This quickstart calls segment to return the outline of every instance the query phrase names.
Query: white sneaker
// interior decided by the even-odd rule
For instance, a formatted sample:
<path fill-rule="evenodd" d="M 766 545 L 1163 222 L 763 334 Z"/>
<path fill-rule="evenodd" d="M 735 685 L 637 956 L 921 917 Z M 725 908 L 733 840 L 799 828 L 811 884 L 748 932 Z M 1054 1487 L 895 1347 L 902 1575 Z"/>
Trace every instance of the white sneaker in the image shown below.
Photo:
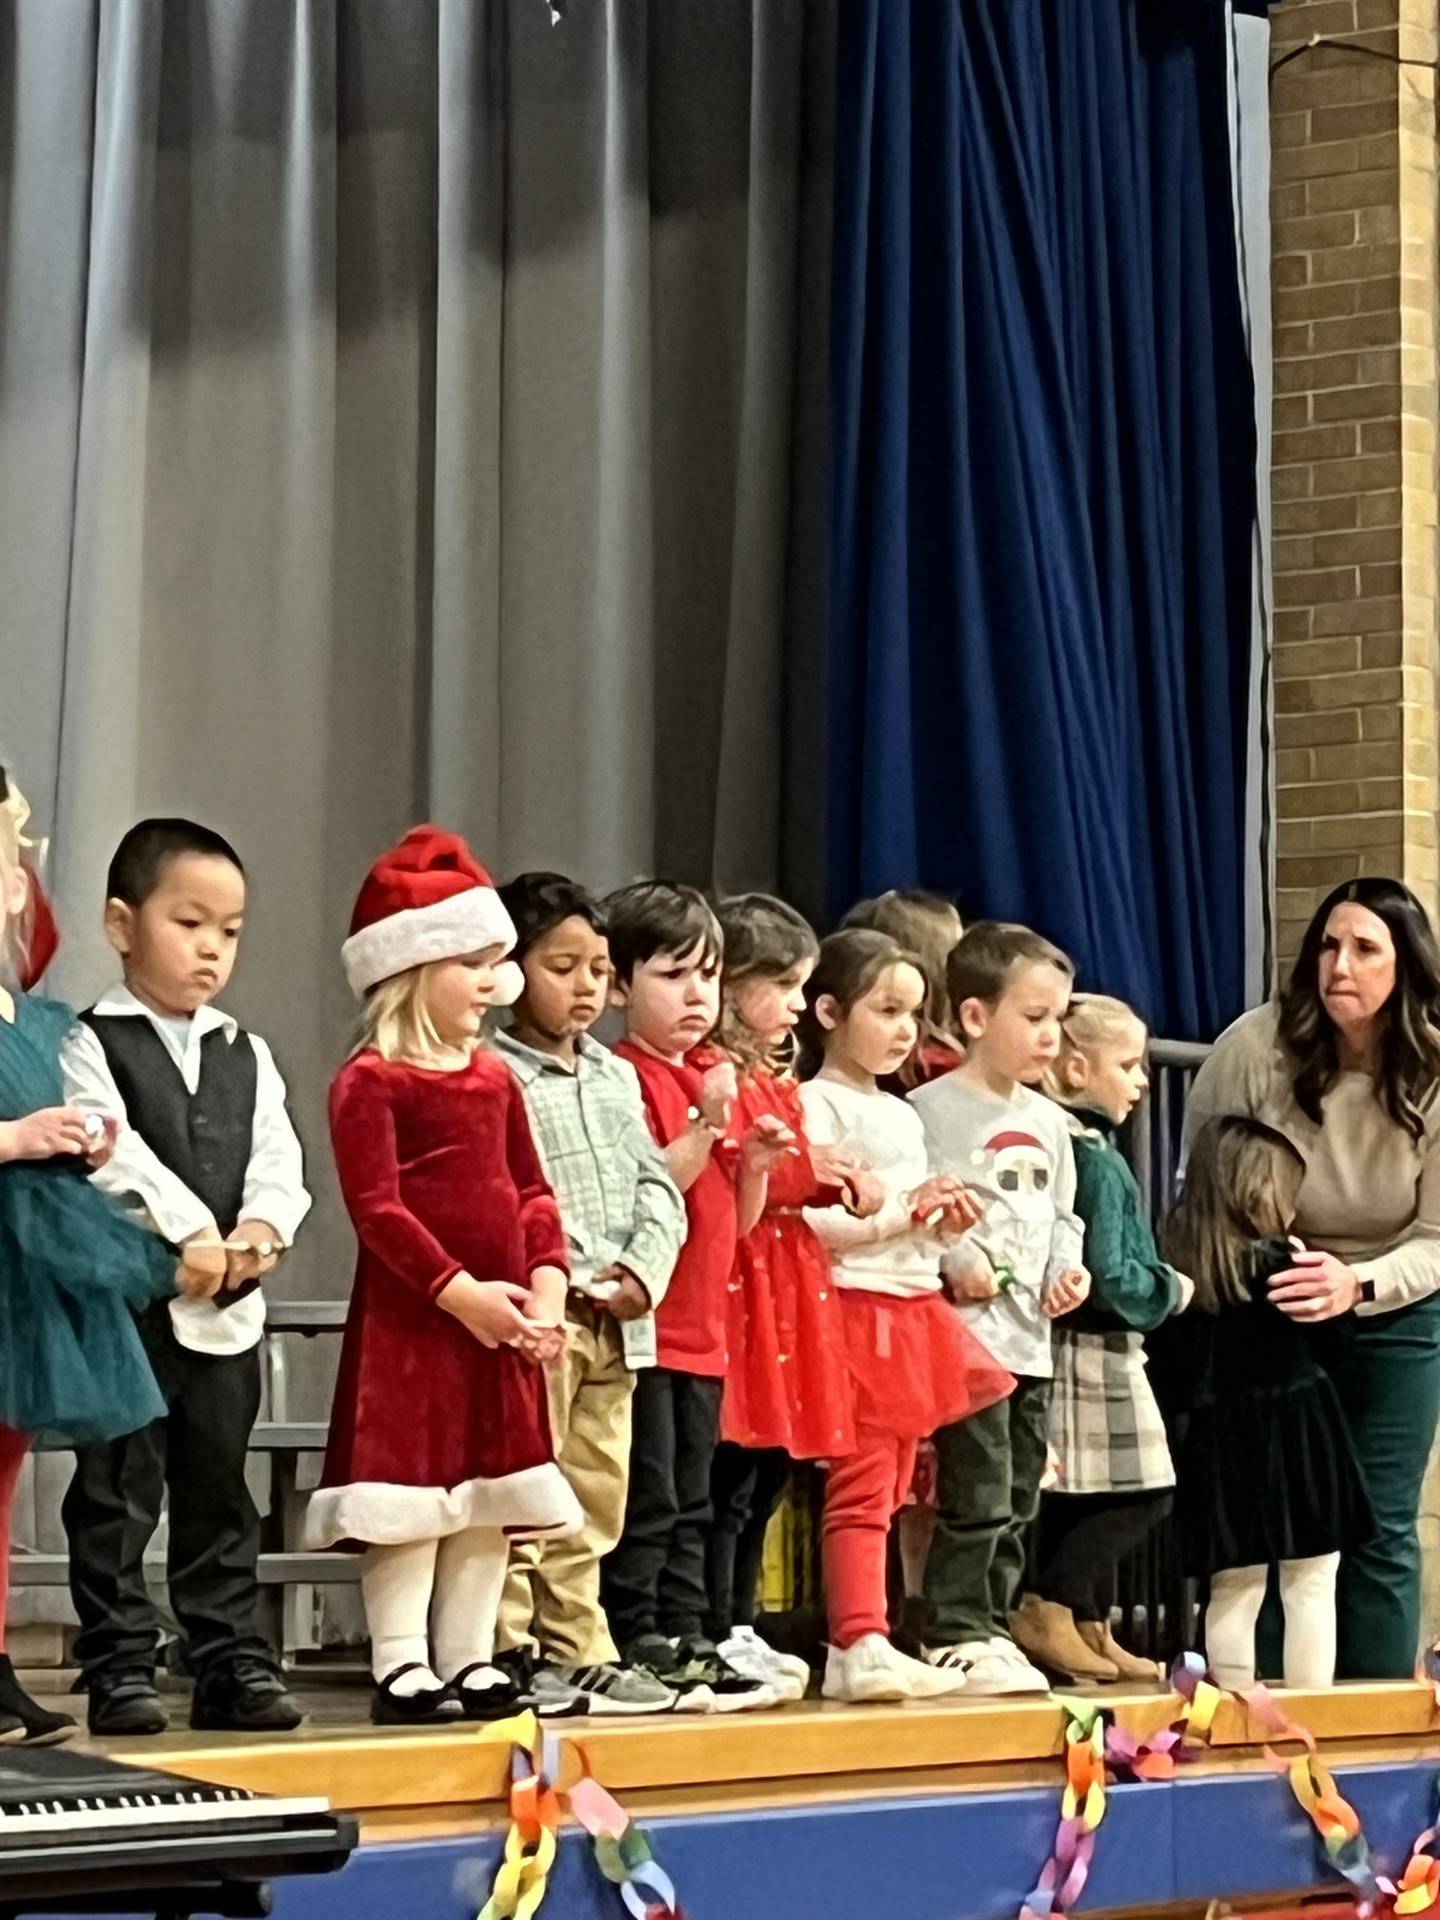
<path fill-rule="evenodd" d="M 970 1694 L 992 1696 L 1029 1693 L 1048 1693 L 1050 1689 L 1044 1675 L 1026 1661 L 1013 1644 L 998 1636 L 985 1639 L 926 1649 L 926 1660 L 932 1666 L 944 1669 L 958 1668 L 965 1673 Z"/>
<path fill-rule="evenodd" d="M 829 1648 L 821 1692 L 823 1697 L 855 1704 L 897 1702 L 913 1699 L 942 1697 L 963 1690 L 967 1676 L 956 1666 L 943 1671 L 906 1657 L 880 1633 L 869 1633 L 846 1649 Z"/>
<path fill-rule="evenodd" d="M 770 1688 L 780 1700 L 790 1702 L 802 1700 L 809 1685 L 810 1671 L 807 1663 L 795 1656 L 784 1655 L 771 1648 L 752 1627 L 736 1627 L 718 1649 L 720 1656 L 735 1671 Z"/>
<path fill-rule="evenodd" d="M 1014 1683 L 1006 1690 L 1014 1692 L 1050 1693 L 1053 1687 L 1042 1670 L 1028 1659 L 1015 1642 L 1002 1635 L 991 1636 L 989 1644 L 994 1654 L 1008 1667 Z"/>

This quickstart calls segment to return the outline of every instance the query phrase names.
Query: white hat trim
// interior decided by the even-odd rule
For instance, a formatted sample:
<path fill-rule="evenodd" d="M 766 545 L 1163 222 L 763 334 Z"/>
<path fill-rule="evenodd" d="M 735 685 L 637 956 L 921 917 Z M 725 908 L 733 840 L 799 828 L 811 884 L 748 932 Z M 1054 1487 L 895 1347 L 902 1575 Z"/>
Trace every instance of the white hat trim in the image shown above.
<path fill-rule="evenodd" d="M 360 997 L 381 982 L 420 965 L 451 959 L 500 945 L 508 953 L 518 938 L 512 921 L 495 888 L 476 887 L 422 907 L 406 909 L 378 921 L 346 939 L 340 954 L 351 989 Z"/>

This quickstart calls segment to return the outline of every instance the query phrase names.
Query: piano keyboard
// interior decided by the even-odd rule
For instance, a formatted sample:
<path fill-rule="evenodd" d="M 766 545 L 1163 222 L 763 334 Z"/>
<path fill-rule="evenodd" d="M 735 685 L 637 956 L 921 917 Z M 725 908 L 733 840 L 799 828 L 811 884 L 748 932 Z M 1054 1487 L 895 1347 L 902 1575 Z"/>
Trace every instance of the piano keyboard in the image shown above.
<path fill-rule="evenodd" d="M 12 1802 L 0 1806 L 0 1843 L 51 1833 L 100 1833 L 121 1828 L 130 1830 L 165 1825 L 237 1827 L 246 1823 L 272 1824 L 287 1817 L 328 1813 L 330 1804 L 323 1798 L 264 1798 L 234 1788 L 186 1789 L 168 1793 L 107 1794 L 104 1800 L 82 1796 Z"/>

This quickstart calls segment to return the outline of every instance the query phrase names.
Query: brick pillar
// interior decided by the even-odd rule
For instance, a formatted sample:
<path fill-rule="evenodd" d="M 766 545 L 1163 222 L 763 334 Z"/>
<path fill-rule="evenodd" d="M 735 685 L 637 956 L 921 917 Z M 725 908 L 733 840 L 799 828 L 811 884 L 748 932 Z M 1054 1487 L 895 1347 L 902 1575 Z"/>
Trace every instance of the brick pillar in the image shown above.
<path fill-rule="evenodd" d="M 1277 915 L 1281 962 L 1287 962 L 1320 895 L 1354 873 L 1393 873 L 1412 884 L 1433 911 L 1437 906 L 1435 670 L 1436 640 L 1436 75 L 1334 48 L 1303 53 L 1276 77 L 1272 98 L 1275 401 L 1273 466 L 1277 787 Z M 1413 58 L 1434 60 L 1440 0 L 1291 0 L 1272 15 L 1273 59 L 1319 34 Z"/>

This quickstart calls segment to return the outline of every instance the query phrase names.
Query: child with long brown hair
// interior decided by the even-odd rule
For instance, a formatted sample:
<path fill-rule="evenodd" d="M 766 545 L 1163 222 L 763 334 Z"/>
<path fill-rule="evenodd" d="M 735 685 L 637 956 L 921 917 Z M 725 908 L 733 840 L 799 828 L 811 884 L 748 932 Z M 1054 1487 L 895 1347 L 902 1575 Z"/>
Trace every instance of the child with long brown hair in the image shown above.
<path fill-rule="evenodd" d="M 1281 1135 L 1247 1116 L 1208 1121 L 1192 1144 L 1182 1193 L 1164 1226 L 1163 1245 L 1168 1260 L 1195 1279 L 1194 1307 L 1166 1331 L 1166 1398 L 1177 1425 L 1178 1507 L 1186 1572 L 1211 1581 L 1205 1624 L 1206 1653 L 1219 1683 L 1232 1689 L 1254 1683 L 1255 1631 L 1271 1563 L 1277 1563 L 1284 1614 L 1284 1678 L 1287 1686 L 1324 1686 L 1333 1680 L 1336 1650 L 1335 1586 L 1341 1552 L 1368 1539 L 1373 1526 L 1369 1500 L 1338 1395 L 1316 1352 L 1316 1334 L 1279 1311 L 1267 1296 L 1270 1279 L 1293 1266 L 1297 1243 L 1288 1236 L 1305 1167 L 1297 1150 Z"/>
<path fill-rule="evenodd" d="M 947 897 L 924 889 L 896 888 L 857 903 L 843 917 L 841 929 L 866 927 L 887 934 L 912 956 L 925 981 L 925 995 L 917 1018 L 918 1036 L 914 1050 L 895 1075 L 893 1091 L 907 1093 L 952 1070 L 964 1060 L 964 1046 L 947 989 L 946 970 L 949 955 L 961 939 L 965 930 L 958 907 Z"/>
<path fill-rule="evenodd" d="M 784 1490 L 794 1459 L 837 1459 L 853 1450 L 854 1432 L 841 1310 L 827 1253 L 800 1209 L 843 1198 L 858 1213 L 875 1212 L 881 1196 L 849 1154 L 808 1142 L 800 1090 L 794 1075 L 795 1034 L 818 951 L 816 936 L 801 914 L 778 898 L 749 892 L 720 902 L 717 911 L 724 938 L 721 1015 L 713 1046 L 735 1066 L 739 1085 L 731 1124 L 743 1134 L 762 1121 L 784 1130 L 791 1149 L 768 1173 L 761 1215 L 740 1236 L 729 1292 L 728 1369 L 712 1481 L 713 1521 L 706 1549 L 712 1635 L 729 1664 L 795 1698 L 803 1694 L 809 1671 L 801 1661 L 776 1654 L 754 1632 L 754 1616 L 766 1528 Z"/>

